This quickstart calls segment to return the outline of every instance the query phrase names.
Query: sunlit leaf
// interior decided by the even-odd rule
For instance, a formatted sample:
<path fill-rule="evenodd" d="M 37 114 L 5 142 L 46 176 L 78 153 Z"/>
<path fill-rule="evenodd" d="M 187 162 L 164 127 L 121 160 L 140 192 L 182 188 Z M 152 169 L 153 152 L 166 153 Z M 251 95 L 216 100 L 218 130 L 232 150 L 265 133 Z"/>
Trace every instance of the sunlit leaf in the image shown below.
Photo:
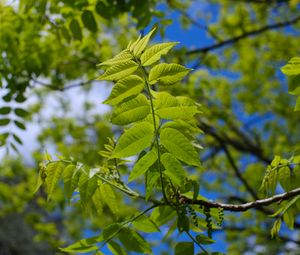
<path fill-rule="evenodd" d="M 167 54 L 171 48 L 173 48 L 179 42 L 168 42 L 166 43 L 162 43 L 154 45 L 148 49 L 146 49 L 144 53 L 141 56 L 141 62 L 143 66 L 148 66 L 153 64 L 159 60 L 160 60 L 161 56 Z"/>
<path fill-rule="evenodd" d="M 115 86 L 114 86 L 110 95 L 103 103 L 107 104 L 114 105 L 121 103 L 121 102 L 129 97 L 138 95 L 143 89 L 144 87 L 144 82 L 139 76 L 135 75 L 131 75 L 127 77 L 118 81 Z"/>
<path fill-rule="evenodd" d="M 194 148 L 193 146 L 188 139 L 183 134 L 176 130 L 171 128 L 165 128 L 161 130 L 160 134 L 161 140 L 161 144 L 172 154 L 178 159 L 188 164 L 196 166 L 199 166 L 200 162 L 199 161 L 199 157 L 197 152 Z"/>
<path fill-rule="evenodd" d="M 177 64 L 170 64 L 162 63 L 157 65 L 152 68 L 149 74 L 149 80 L 150 84 L 154 84 L 158 82 L 159 84 L 164 85 L 171 85 L 182 80 L 190 71 L 190 69 L 188 69 L 181 65 Z"/>
<path fill-rule="evenodd" d="M 133 122 L 144 119 L 150 112 L 150 105 L 147 99 L 144 95 L 141 94 L 136 97 L 125 102 L 117 106 L 114 110 L 112 114 L 111 121 L 113 124 L 122 125 L 126 125 Z"/>
<path fill-rule="evenodd" d="M 125 132 L 120 138 L 115 148 L 113 155 L 113 157 L 119 158 L 123 158 L 128 157 L 135 155 L 144 149 L 150 146 L 151 143 L 153 138 L 154 132 L 153 126 L 150 123 L 146 122 L 142 122 L 134 125 L 134 126 L 127 130 Z"/>

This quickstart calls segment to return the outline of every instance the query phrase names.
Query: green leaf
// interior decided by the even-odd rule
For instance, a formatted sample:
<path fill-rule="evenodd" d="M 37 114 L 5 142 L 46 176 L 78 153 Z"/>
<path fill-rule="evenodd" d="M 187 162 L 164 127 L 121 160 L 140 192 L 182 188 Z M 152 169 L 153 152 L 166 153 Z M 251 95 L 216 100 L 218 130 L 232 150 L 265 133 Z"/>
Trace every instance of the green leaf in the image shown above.
<path fill-rule="evenodd" d="M 159 175 L 158 171 L 153 171 L 153 165 L 146 173 L 146 178 L 145 197 L 147 201 L 149 199 L 154 188 L 157 184 L 159 179 Z M 155 167 L 155 164 L 154 165 Z"/>
<path fill-rule="evenodd" d="M 147 45 L 152 35 L 156 29 L 156 27 L 154 27 L 148 34 L 141 38 L 142 39 L 138 41 L 134 47 L 132 47 L 132 50 L 135 56 L 138 56 L 143 52 Z"/>
<path fill-rule="evenodd" d="M 120 103 L 129 97 L 138 95 L 143 89 L 144 87 L 144 81 L 139 76 L 135 75 L 131 75 L 127 77 L 118 81 L 115 86 L 114 86 L 110 95 L 103 103 L 113 105 L 119 104 Z"/>
<path fill-rule="evenodd" d="M 98 247 L 96 245 L 100 240 L 99 236 L 93 236 L 95 237 L 87 238 L 83 239 L 72 244 L 64 248 L 60 248 L 61 251 L 63 252 L 72 253 L 70 252 L 83 253 L 90 252 L 98 249 Z"/>
<path fill-rule="evenodd" d="M 131 60 L 127 60 L 126 62 L 122 62 L 111 66 L 99 77 L 98 76 L 97 80 L 106 80 L 110 81 L 119 80 L 130 75 L 135 72 L 138 68 L 138 64 L 135 62 Z"/>
<path fill-rule="evenodd" d="M 181 186 L 186 177 L 186 174 L 181 164 L 172 154 L 168 153 L 164 153 L 161 158 L 161 161 L 165 168 L 164 174 L 166 174 L 171 180 L 174 185 Z"/>
<path fill-rule="evenodd" d="M 293 95 L 300 95 L 300 75 L 297 75 L 291 79 L 289 83 L 289 93 Z"/>
<path fill-rule="evenodd" d="M 167 54 L 171 48 L 173 48 L 179 42 L 168 42 L 166 43 L 162 43 L 154 45 L 145 51 L 141 56 L 141 62 L 143 66 L 148 66 L 153 64 L 159 60 L 160 60 L 161 56 Z"/>
<path fill-rule="evenodd" d="M 76 19 L 72 19 L 69 25 L 69 27 L 72 33 L 72 35 L 75 40 L 80 40 L 81 42 L 82 38 L 82 35 L 81 28 L 78 21 Z"/>
<path fill-rule="evenodd" d="M 295 216 L 292 209 L 294 208 L 289 208 L 283 215 L 283 219 L 286 224 L 287 225 L 289 229 L 293 230 L 294 228 Z"/>
<path fill-rule="evenodd" d="M 178 242 L 175 247 L 175 255 L 194 255 L 194 244 L 191 242 Z"/>
<path fill-rule="evenodd" d="M 300 95 L 297 99 L 296 104 L 294 110 L 296 111 L 300 111 Z"/>
<path fill-rule="evenodd" d="M 139 35 L 138 39 L 134 41 L 130 41 L 127 47 L 127 48 L 130 52 L 134 52 L 133 51 L 134 48 L 141 39 L 141 35 Z"/>
<path fill-rule="evenodd" d="M 12 134 L 13 137 L 15 141 L 21 145 L 23 144 L 22 140 L 19 138 L 20 137 L 15 134 Z"/>
<path fill-rule="evenodd" d="M 73 193 L 72 186 L 72 180 L 76 166 L 72 164 L 70 164 L 64 169 L 63 173 L 64 189 L 64 193 L 65 193 L 68 200 L 69 202 L 71 198 Z"/>
<path fill-rule="evenodd" d="M 102 240 L 105 241 L 109 240 L 110 239 L 116 235 L 120 230 L 123 227 L 118 223 L 114 223 L 104 228 L 102 233 L 101 234 Z"/>
<path fill-rule="evenodd" d="M 150 219 L 154 221 L 154 222 L 157 226 L 161 226 L 167 223 L 174 218 L 175 215 L 176 217 L 176 214 L 174 210 L 171 206 L 160 206 L 162 207 L 157 207 L 153 210 L 151 214 Z"/>
<path fill-rule="evenodd" d="M 88 10 L 84 10 L 81 16 L 82 21 L 85 27 L 92 32 L 96 33 L 97 31 L 97 25 L 96 21 L 92 12 Z"/>
<path fill-rule="evenodd" d="M 179 232 L 184 232 L 184 231 L 188 232 L 189 230 L 189 224 L 190 226 L 189 218 L 184 214 L 179 214 L 177 220 L 177 227 Z"/>
<path fill-rule="evenodd" d="M 26 117 L 29 113 L 25 110 L 21 108 L 15 108 L 14 111 L 16 115 L 22 118 Z"/>
<path fill-rule="evenodd" d="M 281 70 L 284 74 L 289 75 L 296 75 L 300 74 L 300 57 L 294 57 L 288 61 L 288 64 L 287 64 L 281 68 Z"/>
<path fill-rule="evenodd" d="M 183 97 L 175 97 L 166 92 L 157 92 L 159 93 L 155 93 L 155 102 L 154 100 L 156 110 L 156 114 L 165 119 L 182 119 L 187 120 L 192 119 L 195 114 L 199 112 L 193 100 L 189 101 L 185 100 L 185 98 Z"/>
<path fill-rule="evenodd" d="M 0 126 L 5 126 L 9 124 L 10 123 L 10 119 L 4 118 L 6 119 L 0 119 Z"/>
<path fill-rule="evenodd" d="M 47 187 L 48 199 L 48 201 L 51 197 L 56 187 L 58 181 L 64 169 L 64 163 L 60 162 L 52 162 L 48 164 L 46 170 L 46 174 L 47 176 L 45 182 Z"/>
<path fill-rule="evenodd" d="M 142 236 L 135 231 L 129 228 L 123 228 L 118 235 L 118 237 L 124 246 L 127 250 L 132 251 L 139 253 L 146 254 L 151 254 L 151 249 L 150 245 L 146 242 Z"/>
<path fill-rule="evenodd" d="M 129 60 L 132 60 L 133 58 L 132 54 L 126 49 L 121 52 L 113 58 L 103 62 L 97 65 L 98 66 L 110 66 L 126 62 Z"/>
<path fill-rule="evenodd" d="M 97 180 L 96 176 L 91 177 L 93 178 L 88 178 L 90 177 L 86 174 L 84 173 L 80 175 L 79 182 L 78 184 L 81 202 L 84 204 L 87 204 L 93 195 L 97 188 Z"/>
<path fill-rule="evenodd" d="M 153 138 L 154 133 L 154 129 L 152 125 L 150 123 L 146 122 L 136 123 L 133 127 L 129 128 L 131 129 L 126 130 L 124 134 L 122 134 L 115 148 L 113 153 L 113 157 L 118 158 L 124 158 L 129 157 L 135 155 L 140 152 L 144 149 L 150 146 Z"/>
<path fill-rule="evenodd" d="M 159 228 L 156 225 L 151 219 L 144 215 L 142 215 L 131 224 L 138 230 L 147 233 L 160 232 Z"/>
<path fill-rule="evenodd" d="M 196 240 L 201 244 L 205 244 L 203 245 L 207 244 L 211 244 L 216 242 L 214 240 L 210 238 L 205 235 L 201 234 L 199 234 L 196 236 Z"/>
<path fill-rule="evenodd" d="M 271 231 L 271 237 L 273 238 L 278 235 L 278 233 L 280 229 L 282 221 L 281 218 L 278 218 L 274 223 L 272 228 Z"/>
<path fill-rule="evenodd" d="M 104 200 L 104 201 L 107 205 L 113 214 L 117 215 L 119 212 L 119 206 L 117 198 L 115 193 L 111 186 L 108 184 L 105 183 L 100 186 L 101 195 Z"/>
<path fill-rule="evenodd" d="M 141 94 L 136 97 L 125 102 L 117 106 L 114 110 L 112 114 L 111 121 L 113 124 L 120 125 L 124 125 L 144 119 L 150 112 L 150 105 L 147 99 L 144 95 Z"/>
<path fill-rule="evenodd" d="M 157 158 L 157 154 L 154 147 L 154 149 L 153 149 L 142 157 L 138 161 L 134 166 L 130 174 L 129 179 L 128 181 L 131 182 L 132 181 L 143 174 L 156 162 Z"/>
<path fill-rule="evenodd" d="M 172 154 L 178 159 L 186 163 L 191 165 L 198 166 L 200 165 L 198 153 L 190 142 L 183 134 L 176 130 L 171 128 L 162 128 L 160 134 L 160 140 L 162 145 Z"/>
<path fill-rule="evenodd" d="M 108 245 L 108 249 L 113 253 L 111 254 L 118 255 L 127 255 L 127 253 L 118 243 L 111 240 L 112 241 L 109 241 Z"/>
<path fill-rule="evenodd" d="M 9 114 L 11 111 L 11 107 L 1 107 L 0 110 L 0 114 L 3 115 Z"/>
<path fill-rule="evenodd" d="M 281 167 L 278 171 L 278 173 L 277 177 L 282 187 L 285 191 L 289 191 L 290 189 L 291 179 L 291 175 L 289 167 Z"/>
<path fill-rule="evenodd" d="M 96 210 L 96 211 L 99 215 L 102 214 L 103 210 L 103 207 L 104 205 L 101 191 L 100 186 L 98 186 L 94 193 L 93 197 L 92 198 L 94 206 Z"/>
<path fill-rule="evenodd" d="M 177 64 L 170 64 L 162 63 L 157 65 L 152 68 L 149 74 L 149 80 L 150 84 L 154 84 L 158 82 L 162 85 L 170 85 L 174 83 L 178 82 L 184 78 L 190 71 L 190 69 L 188 69 L 181 65 Z"/>
<path fill-rule="evenodd" d="M 15 125 L 19 128 L 23 130 L 27 130 L 26 129 L 25 125 L 21 122 L 16 120 L 14 120 Z"/>

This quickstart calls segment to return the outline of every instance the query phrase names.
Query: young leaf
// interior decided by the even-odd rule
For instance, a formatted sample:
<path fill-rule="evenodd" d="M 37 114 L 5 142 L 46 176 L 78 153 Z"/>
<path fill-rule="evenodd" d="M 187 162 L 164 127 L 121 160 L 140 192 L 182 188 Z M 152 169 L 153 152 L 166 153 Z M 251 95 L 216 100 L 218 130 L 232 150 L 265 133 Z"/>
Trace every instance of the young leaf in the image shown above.
<path fill-rule="evenodd" d="M 164 206 L 160 207 L 156 207 L 152 212 L 150 218 L 154 221 L 157 226 L 161 226 L 165 224 L 171 220 L 172 220 L 175 215 L 176 215 L 174 209 L 170 206 Z"/>
<path fill-rule="evenodd" d="M 64 164 L 61 162 L 52 162 L 47 165 L 46 172 L 47 176 L 45 181 L 47 186 L 48 200 L 50 199 L 56 187 L 56 185 L 64 169 Z"/>
<path fill-rule="evenodd" d="M 281 68 L 281 70 L 284 74 L 289 75 L 296 75 L 300 74 L 300 57 L 294 57 L 288 61 L 288 64 L 287 64 Z"/>
<path fill-rule="evenodd" d="M 194 244 L 191 242 L 180 242 L 176 244 L 175 249 L 175 255 L 194 255 Z"/>
<path fill-rule="evenodd" d="M 186 177 L 186 174 L 181 164 L 172 154 L 168 153 L 164 153 L 161 158 L 161 161 L 165 168 L 164 174 L 166 174 L 171 180 L 174 185 L 181 186 L 183 182 Z"/>
<path fill-rule="evenodd" d="M 150 84 L 154 84 L 158 82 L 162 85 L 170 85 L 179 81 L 183 79 L 190 71 L 190 69 L 188 69 L 181 65 L 177 64 L 170 64 L 162 63 L 157 65 L 152 68 L 149 74 L 149 80 Z"/>
<path fill-rule="evenodd" d="M 133 51 L 134 48 L 141 39 L 141 35 L 139 35 L 138 39 L 135 41 L 130 41 L 127 47 L 127 48 L 130 52 L 134 52 Z"/>
<path fill-rule="evenodd" d="M 160 231 L 158 227 L 156 225 L 151 219 L 144 215 L 142 215 L 131 224 L 138 230 L 147 233 L 159 232 Z"/>
<path fill-rule="evenodd" d="M 279 177 L 277 177 L 282 187 L 285 191 L 289 191 L 290 190 L 291 180 L 291 174 L 290 170 L 291 171 L 289 167 L 283 167 L 278 170 L 278 174 L 277 176 Z"/>
<path fill-rule="evenodd" d="M 119 207 L 117 198 L 115 193 L 111 186 L 108 184 L 105 183 L 100 186 L 100 190 L 102 195 L 102 197 L 109 208 L 115 215 L 117 215 L 119 211 Z"/>
<path fill-rule="evenodd" d="M 153 64 L 159 60 L 160 60 L 161 56 L 167 54 L 171 48 L 173 48 L 179 42 L 168 42 L 166 43 L 162 43 L 154 45 L 145 51 L 141 56 L 141 62 L 143 66 L 148 66 Z"/>
<path fill-rule="evenodd" d="M 149 33 L 139 40 L 136 44 L 132 49 L 134 55 L 137 56 L 138 56 L 143 52 L 147 45 L 152 35 L 156 29 L 156 27 L 154 27 Z"/>
<path fill-rule="evenodd" d="M 183 134 L 176 130 L 171 128 L 163 128 L 160 133 L 161 143 L 166 149 L 178 159 L 186 163 L 191 165 L 198 166 L 200 165 L 198 153 L 190 142 Z"/>
<path fill-rule="evenodd" d="M 133 58 L 132 54 L 127 50 L 128 49 L 124 50 L 111 59 L 110 59 L 99 64 L 96 66 L 110 66 L 118 64 L 125 62 L 129 61 L 127 60 L 132 60 Z"/>
<path fill-rule="evenodd" d="M 101 191 L 100 186 L 98 186 L 94 193 L 93 197 L 92 198 L 94 206 L 96 210 L 96 211 L 99 215 L 102 214 L 103 210 L 103 205 L 104 205 Z"/>
<path fill-rule="evenodd" d="M 152 142 L 154 130 L 152 125 L 150 123 L 146 122 L 140 122 L 142 123 L 138 123 L 126 131 L 125 132 L 120 138 L 117 144 L 113 153 L 113 157 L 118 158 L 122 158 L 129 157 L 135 155 L 144 149 L 150 146 L 151 142 Z"/>
<path fill-rule="evenodd" d="M 61 248 L 59 249 L 63 252 L 72 253 L 76 252 L 77 253 L 84 253 L 93 251 L 98 249 L 97 245 L 96 247 L 97 242 L 101 241 L 101 238 L 98 236 L 93 236 L 95 237 L 86 238 L 76 242 L 64 248 Z"/>
<path fill-rule="evenodd" d="M 64 169 L 63 173 L 64 189 L 64 193 L 65 193 L 68 200 L 70 201 L 71 198 L 73 193 L 72 186 L 71 187 L 72 182 L 72 178 L 74 174 L 74 172 L 76 168 L 76 166 L 72 164 L 70 164 Z"/>
<path fill-rule="evenodd" d="M 205 244 L 203 245 L 207 244 L 211 244 L 216 242 L 214 240 L 210 238 L 205 235 L 201 234 L 199 234 L 196 236 L 196 240 L 201 244 Z"/>
<path fill-rule="evenodd" d="M 273 238 L 278 235 L 279 229 L 280 231 L 282 221 L 281 218 L 278 218 L 274 223 L 272 228 L 271 231 L 271 237 Z"/>
<path fill-rule="evenodd" d="M 141 158 L 138 161 L 133 168 L 130 174 L 129 178 L 129 182 L 133 181 L 135 179 L 146 172 L 156 161 L 157 159 L 157 154 L 154 147 L 154 149 L 153 149 Z"/>
<path fill-rule="evenodd" d="M 99 80 L 106 80 L 110 81 L 119 80 L 135 72 L 138 68 L 138 64 L 135 62 L 131 60 L 127 60 L 126 62 L 123 62 L 110 66 L 101 76 L 96 79 Z"/>
<path fill-rule="evenodd" d="M 151 254 L 151 248 L 149 244 L 144 239 L 144 238 L 135 231 L 129 228 L 123 228 L 118 235 L 119 238 L 122 243 L 127 250 L 133 251 L 138 253 L 147 254 Z"/>
<path fill-rule="evenodd" d="M 79 190 L 81 201 L 84 205 L 88 203 L 90 199 L 93 195 L 97 188 L 97 177 L 95 176 L 91 177 L 93 178 L 88 178 L 90 177 L 86 174 L 84 173 L 80 175 L 78 186 L 79 186 Z"/>
<path fill-rule="evenodd" d="M 143 89 L 144 87 L 144 81 L 139 76 L 135 75 L 131 75 L 127 77 L 118 81 L 115 86 L 114 86 L 110 95 L 103 103 L 112 105 L 116 105 L 120 103 L 129 97 L 138 95 Z"/>
<path fill-rule="evenodd" d="M 121 104 L 116 107 L 112 114 L 111 121 L 113 124 L 122 125 L 126 125 L 133 122 L 144 119 L 150 112 L 150 107 L 149 103 L 147 99 L 144 95 L 141 94 L 136 97 Z"/>

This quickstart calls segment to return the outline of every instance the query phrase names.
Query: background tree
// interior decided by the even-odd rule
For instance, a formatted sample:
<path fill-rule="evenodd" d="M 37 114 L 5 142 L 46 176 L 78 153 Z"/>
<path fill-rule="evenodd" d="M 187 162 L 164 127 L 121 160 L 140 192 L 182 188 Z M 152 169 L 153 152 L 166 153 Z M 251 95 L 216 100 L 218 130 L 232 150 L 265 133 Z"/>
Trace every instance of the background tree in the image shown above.
<path fill-rule="evenodd" d="M 200 153 L 202 169 L 191 169 L 190 174 L 200 185 L 200 194 L 211 199 L 216 198 L 225 203 L 242 203 L 263 198 L 265 194 L 259 190 L 267 167 L 277 154 L 280 158 L 272 164 L 288 164 L 282 160 L 296 156 L 299 145 L 299 114 L 293 111 L 295 97 L 287 94 L 287 84 L 279 69 L 292 57 L 299 55 L 298 43 L 299 11 L 298 1 L 209 1 L 205 2 L 187 1 L 183 4 L 175 1 L 119 1 L 19 1 L 10 6 L 8 1 L 0 4 L 1 15 L 0 46 L 2 52 L 0 64 L 3 99 L 1 108 L 2 142 L 5 147 L 16 149 L 16 145 L 26 139 L 25 132 L 19 132 L 28 123 L 38 123 L 42 130 L 39 137 L 41 149 L 34 155 L 38 163 L 41 159 L 40 152 L 48 148 L 67 158 L 71 157 L 89 166 L 101 164 L 103 158 L 96 153 L 102 149 L 107 137 L 120 132 L 117 127 L 107 124 L 107 116 L 94 116 L 96 107 L 91 100 L 92 94 L 99 93 L 106 87 L 93 80 L 99 75 L 95 65 L 110 58 L 125 48 L 130 40 L 137 37 L 137 31 L 156 22 L 160 24 L 158 36 L 154 40 L 168 39 L 182 42 L 165 58 L 165 62 L 174 62 L 194 69 L 184 81 L 167 89 L 173 95 L 184 95 L 201 104 L 203 113 L 197 118 L 198 126 L 205 134 L 197 137 L 204 148 Z M 297 213 L 290 217 L 296 219 L 293 233 L 284 227 L 280 233 L 281 241 L 271 239 L 269 234 L 275 219 L 267 217 L 278 209 L 278 204 L 270 207 L 256 207 L 252 210 L 238 215 L 225 212 L 225 221 L 222 228 L 214 231 L 213 236 L 217 241 L 225 238 L 228 254 L 239 254 L 247 251 L 275 253 L 297 250 L 299 243 Z M 122 215 L 114 216 L 112 207 L 104 206 L 103 214 L 109 216 L 102 222 L 77 214 L 78 221 L 87 221 L 74 230 L 61 234 L 62 238 L 77 240 L 84 236 L 79 230 L 87 227 L 98 231 L 117 217 L 120 221 L 131 215 L 140 205 L 128 204 L 118 192 L 117 203 L 123 206 Z M 81 111 L 72 112 L 76 95 L 67 96 L 77 88 L 84 96 Z M 165 240 L 171 247 L 176 239 L 176 233 Z M 6 206 L 13 202 L 5 198 L 1 206 Z M 11 185 L 2 189 L 1 194 L 13 189 Z M 223 247 L 213 246 L 212 250 L 225 251 Z M 122 167 L 122 175 L 126 175 L 129 169 Z M 295 166 L 288 177 L 294 178 Z M 181 34 L 171 33 L 180 27 Z M 28 179 L 22 177 L 22 183 L 28 184 Z M 56 204 L 58 200 L 54 196 L 51 203 Z M 9 183 L 8 179 L 3 177 L 3 184 Z M 12 209 L 4 217 L 11 217 Z M 281 181 L 282 189 L 288 189 Z M 67 205 L 61 201 L 61 209 Z M 284 191 L 278 186 L 276 192 Z M 24 147 L 17 146 L 22 153 Z M 54 240 L 47 236 L 47 241 Z M 51 217 L 44 221 L 52 221 Z"/>

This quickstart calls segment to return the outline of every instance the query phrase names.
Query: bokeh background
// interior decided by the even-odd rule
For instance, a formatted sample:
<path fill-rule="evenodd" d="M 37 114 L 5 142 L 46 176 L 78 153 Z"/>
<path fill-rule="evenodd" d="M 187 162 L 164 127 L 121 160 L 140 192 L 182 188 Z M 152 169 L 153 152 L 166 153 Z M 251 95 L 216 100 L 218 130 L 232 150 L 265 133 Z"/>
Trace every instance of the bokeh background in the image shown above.
<path fill-rule="evenodd" d="M 73 158 L 90 166 L 101 165 L 102 157 L 98 154 L 109 137 L 120 133 L 119 128 L 109 124 L 110 107 L 100 103 L 109 95 L 111 84 L 94 80 L 101 74 L 96 65 L 121 51 L 129 42 L 140 34 L 146 34 L 154 24 L 158 24 L 158 31 L 151 42 L 172 41 L 180 42 L 165 61 L 178 63 L 194 69 L 183 83 L 167 88 L 173 95 L 187 95 L 203 106 L 203 113 L 199 118 L 199 127 L 205 132 L 197 137 L 204 148 L 199 156 L 202 162 L 202 169 L 190 169 L 191 177 L 200 182 L 200 194 L 211 199 L 227 202 L 242 202 L 264 197 L 259 189 L 266 167 L 275 155 L 290 157 L 299 148 L 299 113 L 294 112 L 295 96 L 288 94 L 289 82 L 279 70 L 291 57 L 299 56 L 300 5 L 298 0 L 200 0 L 196 1 L 162 0 L 14 0 L 1 0 L 0 5 L 0 132 L 1 136 L 0 187 L 0 254 L 60 254 L 58 248 L 100 232 L 107 224 L 129 216 L 144 205 L 125 199 L 122 194 L 117 193 L 119 212 L 117 216 L 107 207 L 99 216 L 88 212 L 75 200 L 69 205 L 63 195 L 63 187 L 58 188 L 53 199 L 47 203 L 44 190 L 34 193 L 39 165 L 45 152 Z M 299 254 L 300 238 L 299 234 L 300 222 L 296 220 L 294 230 L 289 230 L 284 224 L 277 240 L 271 239 L 270 230 L 274 221 L 264 209 L 240 214 L 226 214 L 222 228 L 214 231 L 215 244 L 207 246 L 207 250 L 233 254 Z M 144 235 L 154 246 L 153 254 L 171 254 L 175 241 L 187 239 L 176 232 L 168 236 L 168 230 L 174 225 L 171 221 L 157 233 Z M 143 191 L 141 183 L 135 183 L 131 188 Z M 126 179 L 129 169 L 124 168 L 122 173 Z M 103 254 L 111 254 L 108 248 L 104 247 Z"/>

